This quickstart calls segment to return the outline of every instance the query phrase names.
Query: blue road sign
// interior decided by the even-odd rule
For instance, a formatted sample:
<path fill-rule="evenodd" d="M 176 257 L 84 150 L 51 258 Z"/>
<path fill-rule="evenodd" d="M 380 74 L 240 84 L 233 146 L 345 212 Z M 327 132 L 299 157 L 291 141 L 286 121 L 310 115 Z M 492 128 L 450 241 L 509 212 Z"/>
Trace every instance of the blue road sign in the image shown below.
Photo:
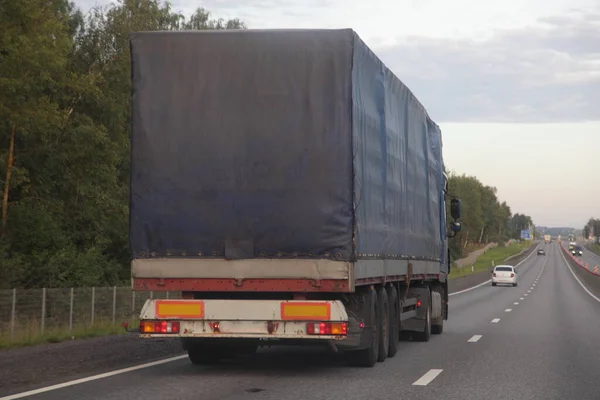
<path fill-rule="evenodd" d="M 521 239 L 525 240 L 529 240 L 531 238 L 529 230 L 521 230 L 521 236 L 520 234 Z"/>

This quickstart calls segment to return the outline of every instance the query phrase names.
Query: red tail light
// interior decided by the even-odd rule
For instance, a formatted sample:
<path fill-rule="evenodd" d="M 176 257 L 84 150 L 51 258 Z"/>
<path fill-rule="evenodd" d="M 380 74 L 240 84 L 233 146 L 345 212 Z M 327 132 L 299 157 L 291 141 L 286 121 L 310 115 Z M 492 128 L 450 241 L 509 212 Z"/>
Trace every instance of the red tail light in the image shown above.
<path fill-rule="evenodd" d="M 347 323 L 343 322 L 336 323 L 324 322 L 316 323 L 307 323 L 306 330 L 308 335 L 347 335 Z"/>
<path fill-rule="evenodd" d="M 514 273 L 511 273 L 510 277 L 512 278 L 516 275 Z"/>
<path fill-rule="evenodd" d="M 146 333 L 169 334 L 175 334 L 179 333 L 180 329 L 180 323 L 177 321 L 156 321 L 144 320 L 140 322 L 140 333 Z"/>
<path fill-rule="evenodd" d="M 416 307 L 419 308 L 420 308 L 422 304 L 420 299 L 417 299 Z"/>

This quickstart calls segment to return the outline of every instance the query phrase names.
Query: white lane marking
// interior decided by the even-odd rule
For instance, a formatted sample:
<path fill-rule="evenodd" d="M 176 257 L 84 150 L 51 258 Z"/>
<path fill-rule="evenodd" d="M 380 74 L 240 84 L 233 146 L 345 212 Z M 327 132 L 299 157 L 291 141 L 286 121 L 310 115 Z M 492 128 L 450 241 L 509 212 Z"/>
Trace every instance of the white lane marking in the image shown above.
<path fill-rule="evenodd" d="M 528 290 L 528 293 L 531 293 L 531 290 Z"/>
<path fill-rule="evenodd" d="M 495 318 L 490 322 L 493 323 L 498 323 L 500 320 L 500 318 Z"/>
<path fill-rule="evenodd" d="M 468 342 L 475 343 L 479 341 L 482 337 L 482 335 L 473 335 L 468 341 Z"/>
<path fill-rule="evenodd" d="M 511 309 L 505 309 L 505 312 L 510 312 L 513 310 Z"/>
<path fill-rule="evenodd" d="M 491 279 L 488 280 L 475 286 L 462 290 L 457 292 L 449 293 L 448 296 L 452 296 L 464 293 L 475 289 L 488 284 L 491 282 Z"/>
<path fill-rule="evenodd" d="M 520 300 L 524 300 L 524 297 L 520 297 Z"/>
<path fill-rule="evenodd" d="M 475 286 L 459 291 L 447 294 L 449 295 L 447 296 L 452 296 L 468 292 L 488 284 L 491 282 L 491 279 L 488 280 Z M 523 263 L 527 260 L 535 253 L 539 246 L 539 244 L 527 257 L 513 267 L 517 267 Z"/>
<path fill-rule="evenodd" d="M 413 383 L 413 385 L 422 386 L 426 386 L 438 376 L 444 370 L 442 369 L 431 369 L 427 372 L 423 376 Z"/>
<path fill-rule="evenodd" d="M 180 360 L 188 357 L 188 355 L 182 355 L 178 356 L 152 362 L 109 372 L 84 378 L 79 379 L 58 384 L 16 394 L 3 397 L 0 397 L 0 400 L 10 400 L 22 398 L 39 394 L 71 386 L 109 377 L 130 372 L 155 366 Z"/>
<path fill-rule="evenodd" d="M 520 304 L 517 302 L 512 303 L 515 305 L 516 305 Z"/>
<path fill-rule="evenodd" d="M 562 249 L 560 253 L 568 269 L 579 284 L 584 290 L 587 294 L 597 301 L 600 302 L 600 298 L 596 296 L 592 293 L 590 291 L 580 280 L 573 271 L 570 265 L 564 255 Z"/>
<path fill-rule="evenodd" d="M 525 292 L 524 296 L 528 296 L 527 292 L 526 294 Z M 0 398 L 0 400 L 1 400 L 1 399 Z"/>

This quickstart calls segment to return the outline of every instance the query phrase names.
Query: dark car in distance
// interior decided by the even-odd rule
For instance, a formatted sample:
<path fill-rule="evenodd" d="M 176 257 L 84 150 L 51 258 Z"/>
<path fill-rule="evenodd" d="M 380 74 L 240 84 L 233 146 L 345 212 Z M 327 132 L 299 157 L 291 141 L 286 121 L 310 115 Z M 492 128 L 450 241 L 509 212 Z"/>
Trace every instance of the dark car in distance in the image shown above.
<path fill-rule="evenodd" d="M 583 252 L 583 246 L 579 245 L 575 245 L 573 249 L 571 250 L 571 254 L 574 256 L 582 256 Z"/>
<path fill-rule="evenodd" d="M 545 250 L 543 249 L 538 249 L 537 252 L 538 257 L 540 255 L 544 255 L 545 257 Z"/>

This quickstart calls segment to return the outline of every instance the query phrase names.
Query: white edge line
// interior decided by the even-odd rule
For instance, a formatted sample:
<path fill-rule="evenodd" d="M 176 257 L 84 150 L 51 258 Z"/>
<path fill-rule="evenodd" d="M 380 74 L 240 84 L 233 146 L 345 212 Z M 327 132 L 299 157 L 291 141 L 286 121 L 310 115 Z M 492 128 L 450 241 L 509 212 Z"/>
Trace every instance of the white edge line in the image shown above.
<path fill-rule="evenodd" d="M 576 275 L 573 271 L 572 268 L 565 257 L 564 254 L 563 250 L 561 249 L 560 253 L 567 266 L 569 271 L 584 290 L 588 295 L 597 301 L 600 302 L 600 298 L 599 298 L 592 293 L 590 291 L 581 281 Z"/>
<path fill-rule="evenodd" d="M 510 312 L 513 310 L 509 308 L 504 310 L 506 311 L 504 312 Z"/>
<path fill-rule="evenodd" d="M 152 362 L 113 371 L 88 377 L 70 381 L 25 392 L 15 394 L 3 397 L 0 397 L 0 400 L 10 400 L 22 398 L 47 392 L 71 386 L 121 374 L 151 367 L 183 359 L 188 357 L 188 355 L 182 355 L 173 357 Z"/>
<path fill-rule="evenodd" d="M 490 283 L 491 279 L 488 280 L 475 286 L 459 291 L 447 294 L 449 295 L 447 296 L 452 296 L 464 293 L 473 290 Z M 535 250 L 539 248 L 539 244 L 527 257 L 513 267 L 517 267 L 531 257 L 535 252 Z"/>
<path fill-rule="evenodd" d="M 492 319 L 491 323 L 498 323 L 500 320 L 500 318 L 496 318 Z"/>
<path fill-rule="evenodd" d="M 420 386 L 426 386 L 438 376 L 443 370 L 444 369 L 431 369 L 427 372 L 423 376 L 413 383 L 413 385 Z"/>

